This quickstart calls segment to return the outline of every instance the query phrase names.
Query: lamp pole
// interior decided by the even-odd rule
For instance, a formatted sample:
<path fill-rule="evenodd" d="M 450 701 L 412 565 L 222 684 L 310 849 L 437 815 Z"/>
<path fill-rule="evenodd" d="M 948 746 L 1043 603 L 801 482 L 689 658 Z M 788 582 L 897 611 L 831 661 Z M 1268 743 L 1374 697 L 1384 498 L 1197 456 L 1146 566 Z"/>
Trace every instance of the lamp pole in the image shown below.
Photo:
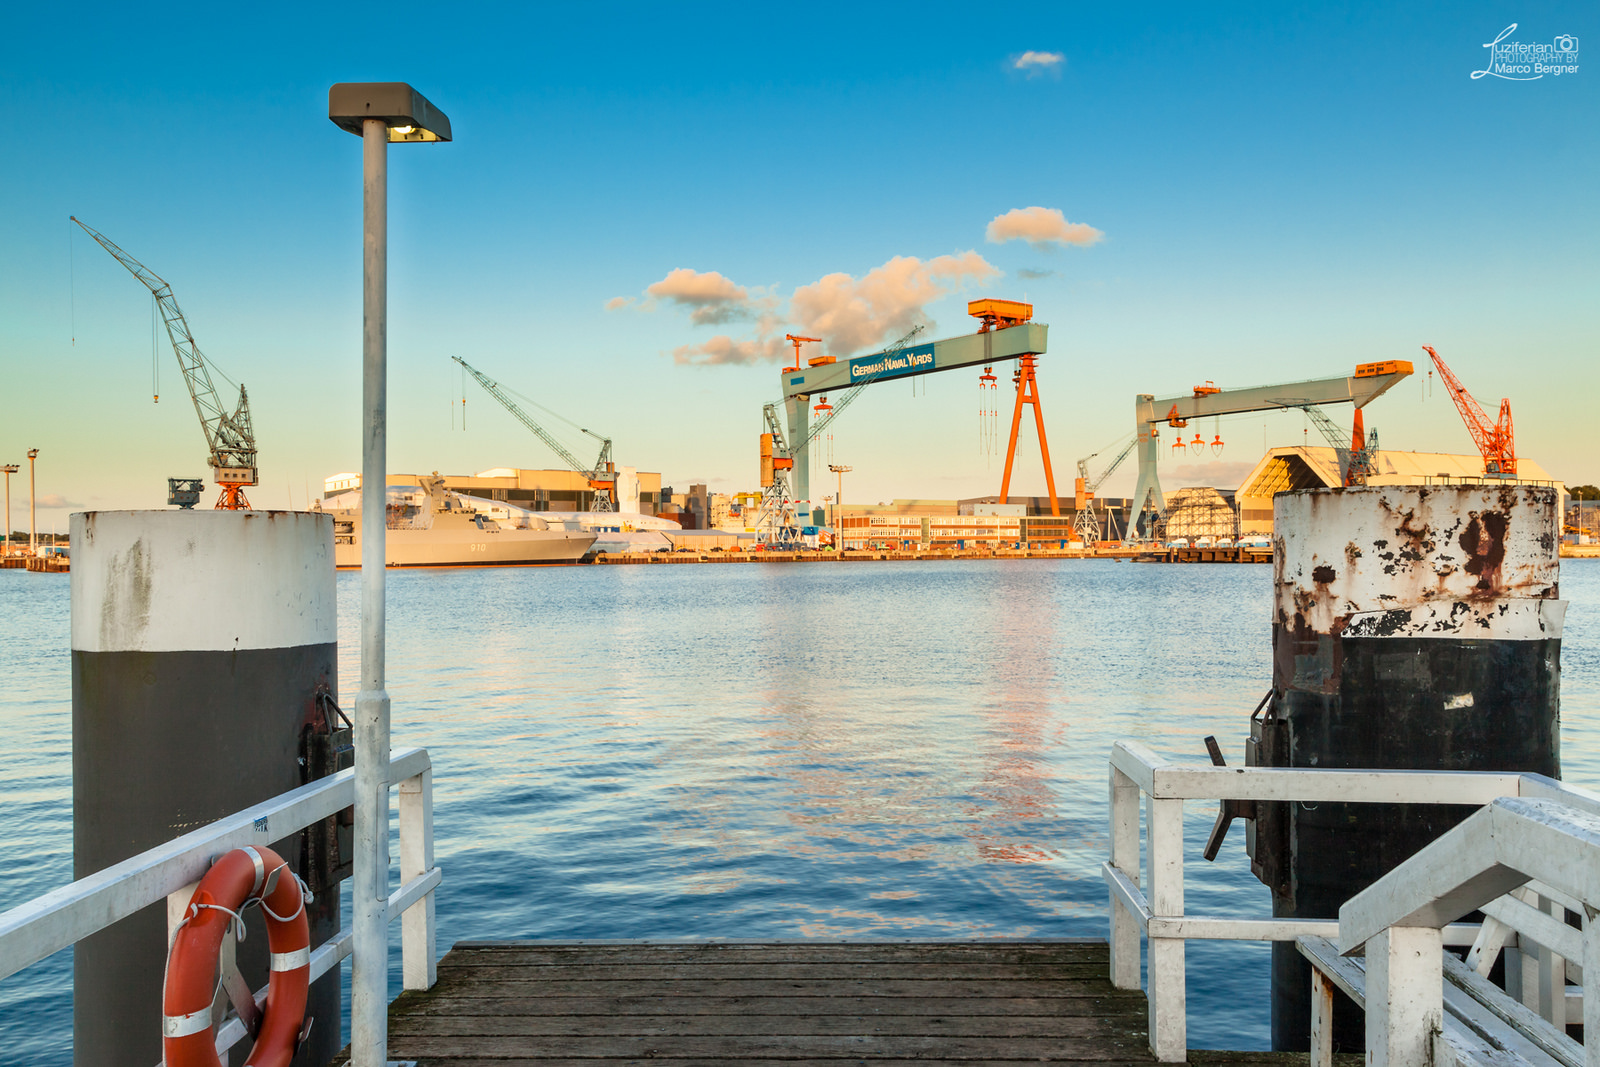
<path fill-rule="evenodd" d="M 352 971 L 352 1067 L 383 1067 L 387 1062 L 387 904 L 390 859 L 388 847 L 390 700 L 385 688 L 386 440 L 387 125 L 383 118 L 363 120 L 363 334 L 362 613 L 361 689 L 356 697 L 356 806 L 353 929 L 355 956 Z M 372 1052 L 369 1063 L 357 1048 Z"/>
<path fill-rule="evenodd" d="M 27 456 L 29 461 L 30 483 L 30 554 L 36 557 L 37 553 L 36 496 L 35 461 L 40 449 L 35 448 L 28 451 Z"/>
<path fill-rule="evenodd" d="M 352 948 L 351 1067 L 387 1067 L 390 736 L 391 704 L 385 687 L 387 190 L 387 146 L 390 141 L 448 141 L 451 135 L 448 119 L 406 83 L 340 83 L 329 89 L 329 117 L 336 125 L 363 138 L 363 383 L 361 687 L 355 702 L 355 802 Z"/>
<path fill-rule="evenodd" d="M 20 470 L 19 464 L 7 464 L 0 467 L 0 472 L 3 472 L 5 481 L 5 526 L 4 549 L 0 554 L 8 557 L 11 553 L 12 542 L 11 533 L 11 517 L 10 476 Z"/>

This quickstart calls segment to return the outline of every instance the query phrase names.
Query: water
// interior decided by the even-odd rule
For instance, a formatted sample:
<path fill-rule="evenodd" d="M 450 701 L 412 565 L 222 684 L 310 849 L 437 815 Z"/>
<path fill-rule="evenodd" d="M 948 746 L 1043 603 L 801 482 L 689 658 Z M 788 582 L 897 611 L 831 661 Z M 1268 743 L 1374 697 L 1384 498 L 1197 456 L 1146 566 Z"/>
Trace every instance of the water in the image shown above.
<path fill-rule="evenodd" d="M 1136 738 L 1173 757 L 1204 759 L 1203 735 L 1217 734 L 1231 763 L 1241 762 L 1248 715 L 1270 683 L 1268 566 L 1152 566 L 1080 561 L 949 562 L 411 571 L 389 574 L 390 673 L 395 745 L 425 745 L 434 759 L 441 948 L 459 939 L 637 937 L 1105 936 L 1106 756 L 1114 739 Z M 5 570 L 0 583 L 0 910 L 70 881 L 70 687 L 67 578 Z M 1193 1047 L 1266 1048 L 1268 952 L 1262 945 L 1190 944 L 1190 1040 Z M 1600 562 L 1567 561 L 1561 591 L 1570 602 L 1563 652 L 1563 760 L 1569 781 L 1600 786 L 1593 710 L 1600 695 Z M 70 953 L 62 953 L 0 984 L 0 1062 L 62 1067 L 70 1062 Z M 1250 877 L 1239 828 L 1216 865 L 1199 859 L 1215 806 L 1193 803 L 1187 812 L 1188 911 L 1265 915 L 1269 895 Z M 350 700 L 357 688 L 358 576 L 339 575 L 341 692 Z"/>

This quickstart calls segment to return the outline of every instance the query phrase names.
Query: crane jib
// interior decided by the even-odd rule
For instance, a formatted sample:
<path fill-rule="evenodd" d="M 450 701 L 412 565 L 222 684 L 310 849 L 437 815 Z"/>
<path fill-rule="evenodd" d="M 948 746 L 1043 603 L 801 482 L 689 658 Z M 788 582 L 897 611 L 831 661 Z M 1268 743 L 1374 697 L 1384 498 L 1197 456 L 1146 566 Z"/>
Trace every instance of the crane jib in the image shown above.
<path fill-rule="evenodd" d="M 217 483 L 224 491 L 218 507 L 249 508 L 241 493 L 242 487 L 258 484 L 257 451 L 246 391 L 241 384 L 239 398 L 232 412 L 225 407 L 212 382 L 207 359 L 197 345 L 169 283 L 93 228 L 74 217 L 70 218 L 140 281 L 151 293 L 160 308 L 164 324 L 206 438 L 209 462 Z"/>

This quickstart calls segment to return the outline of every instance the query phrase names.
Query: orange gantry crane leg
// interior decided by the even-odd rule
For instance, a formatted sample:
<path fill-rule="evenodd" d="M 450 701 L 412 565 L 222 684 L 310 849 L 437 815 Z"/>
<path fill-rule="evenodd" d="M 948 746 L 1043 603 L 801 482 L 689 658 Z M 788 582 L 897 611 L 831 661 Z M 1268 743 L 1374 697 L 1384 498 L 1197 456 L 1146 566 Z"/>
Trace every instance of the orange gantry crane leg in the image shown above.
<path fill-rule="evenodd" d="M 1019 360 L 1017 391 L 1006 460 L 1000 493 L 1000 503 L 1006 503 L 1024 405 L 1032 405 L 1047 485 L 1051 503 L 1051 514 L 1057 517 L 1061 514 L 1055 488 L 1035 373 L 1035 354 L 1023 354 Z"/>

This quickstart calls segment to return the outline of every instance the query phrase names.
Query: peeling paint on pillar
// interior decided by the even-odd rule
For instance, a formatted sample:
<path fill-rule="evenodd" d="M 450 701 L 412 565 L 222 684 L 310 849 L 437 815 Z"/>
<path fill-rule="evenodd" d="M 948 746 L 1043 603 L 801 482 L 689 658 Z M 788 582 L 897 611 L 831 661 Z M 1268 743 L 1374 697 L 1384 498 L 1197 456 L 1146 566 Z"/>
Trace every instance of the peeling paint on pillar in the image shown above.
<path fill-rule="evenodd" d="M 1272 705 L 1251 746 L 1252 763 L 1270 766 L 1525 771 L 1559 776 L 1559 649 L 1565 603 L 1559 600 L 1557 497 L 1553 488 L 1509 484 L 1435 487 L 1392 486 L 1313 490 L 1279 494 L 1274 501 L 1273 695 Z M 1254 870 L 1272 889 L 1276 916 L 1336 918 L 1338 906 L 1463 818 L 1471 808 L 1360 804 L 1281 804 L 1262 811 L 1252 835 Z M 1273 1044 L 1284 1051 L 1306 1049 L 1309 1021 L 1309 971 L 1292 944 L 1273 946 Z M 1335 1042 L 1346 1052 L 1362 1048 L 1361 1013 L 1335 1010 Z"/>
<path fill-rule="evenodd" d="M 301 726 L 319 683 L 337 689 L 337 627 L 331 517 L 307 512 L 175 511 L 84 512 L 72 516 L 71 608 L 73 719 L 74 877 L 84 877 L 149 848 L 301 784 L 298 756 Z M 161 992 L 166 950 L 166 908 L 159 902 L 78 943 L 74 950 L 74 1063 L 157 1063 L 161 1057 Z M 337 969 L 313 985 L 308 1011 L 319 1018 L 294 1067 L 326 1064 L 341 1044 Z M 267 981 L 267 943 L 259 913 L 251 910 L 237 961 L 255 989 Z M 338 892 L 328 892 L 309 906 L 314 946 L 339 930 Z M 298 833 L 273 846 L 298 867 Z"/>

